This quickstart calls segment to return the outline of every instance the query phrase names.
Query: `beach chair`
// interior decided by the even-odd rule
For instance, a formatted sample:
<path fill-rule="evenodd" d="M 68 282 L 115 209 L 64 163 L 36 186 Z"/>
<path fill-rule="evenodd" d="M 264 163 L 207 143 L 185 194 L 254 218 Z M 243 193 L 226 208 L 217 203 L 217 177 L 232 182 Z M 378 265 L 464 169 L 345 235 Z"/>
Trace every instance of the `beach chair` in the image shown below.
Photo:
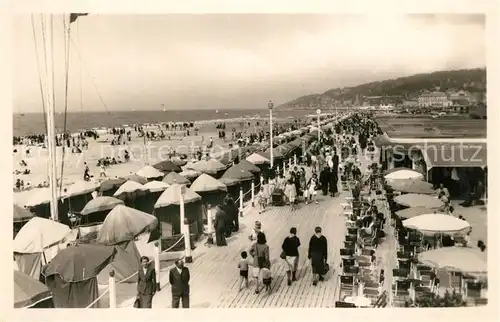
<path fill-rule="evenodd" d="M 356 249 L 356 245 L 355 242 L 349 241 L 344 241 L 344 248 L 348 249 L 352 249 L 354 250 Z"/>
<path fill-rule="evenodd" d="M 347 295 L 348 296 L 352 296 L 354 293 L 354 277 L 352 276 L 345 275 L 341 275 L 339 276 L 340 282 L 340 293 L 344 295 L 340 297 L 343 298 Z"/>
<path fill-rule="evenodd" d="M 345 236 L 345 241 L 350 242 L 354 242 L 354 244 L 357 240 L 357 235 L 349 235 L 349 234 Z"/>
<path fill-rule="evenodd" d="M 364 256 L 370 256 L 370 257 L 374 255 L 375 254 L 375 250 L 374 249 L 364 248 L 361 250 L 361 254 Z"/>
<path fill-rule="evenodd" d="M 348 267 L 355 266 L 356 264 L 356 260 L 353 258 L 342 258 L 342 262 L 341 263 L 342 267 L 346 268 Z"/>
<path fill-rule="evenodd" d="M 340 251 L 340 256 L 343 257 L 349 258 L 353 256 L 354 255 L 354 251 L 353 249 L 341 248 Z"/>
<path fill-rule="evenodd" d="M 343 267 L 343 274 L 346 275 L 350 276 L 359 275 L 360 271 L 360 268 L 356 266 L 349 266 L 347 267 Z"/>
<path fill-rule="evenodd" d="M 407 280 L 397 280 L 392 283 L 393 300 L 396 302 L 404 302 L 408 299 L 410 295 L 410 291 L 411 283 Z"/>
<path fill-rule="evenodd" d="M 349 303 L 341 301 L 336 301 L 335 303 L 335 307 L 338 308 L 356 308 L 356 305 L 352 303 Z"/>
<path fill-rule="evenodd" d="M 467 281 L 466 284 L 465 293 L 465 297 L 466 301 L 469 306 L 476 306 L 487 305 L 487 299 L 482 297 L 481 291 L 483 286 L 482 283 L 478 282 L 471 281 Z"/>
<path fill-rule="evenodd" d="M 404 269 L 401 269 L 397 268 L 392 270 L 393 276 L 394 279 L 399 280 L 406 279 L 408 277 L 409 271 Z"/>
<path fill-rule="evenodd" d="M 347 228 L 347 231 L 349 235 L 353 235 L 357 236 L 358 232 L 358 228 Z"/>

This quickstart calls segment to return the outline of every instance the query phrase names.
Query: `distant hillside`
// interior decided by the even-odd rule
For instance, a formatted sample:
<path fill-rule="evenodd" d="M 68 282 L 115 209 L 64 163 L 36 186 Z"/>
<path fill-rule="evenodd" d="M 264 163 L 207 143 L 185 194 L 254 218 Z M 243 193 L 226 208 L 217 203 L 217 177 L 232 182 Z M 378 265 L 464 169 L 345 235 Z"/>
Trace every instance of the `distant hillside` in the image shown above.
<path fill-rule="evenodd" d="M 320 107 L 327 108 L 332 105 L 361 105 L 365 98 L 375 96 L 392 97 L 397 100 L 413 99 L 419 96 L 423 92 L 427 90 L 431 91 L 436 90 L 442 91 L 455 90 L 457 91 L 462 89 L 471 92 L 486 92 L 486 69 L 475 69 L 444 71 L 422 74 L 375 82 L 368 83 L 352 87 L 339 88 L 331 89 L 321 94 L 313 94 L 300 97 L 290 102 L 278 106 L 278 108 L 311 109 Z"/>

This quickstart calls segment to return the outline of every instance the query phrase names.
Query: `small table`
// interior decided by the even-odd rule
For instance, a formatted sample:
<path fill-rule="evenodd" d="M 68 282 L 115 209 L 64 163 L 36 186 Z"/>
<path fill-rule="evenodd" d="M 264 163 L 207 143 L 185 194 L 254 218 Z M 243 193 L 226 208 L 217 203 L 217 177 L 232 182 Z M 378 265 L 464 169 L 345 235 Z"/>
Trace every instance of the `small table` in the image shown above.
<path fill-rule="evenodd" d="M 349 296 L 344 299 L 345 302 L 353 304 L 357 307 L 369 307 L 371 304 L 371 299 L 363 296 Z"/>

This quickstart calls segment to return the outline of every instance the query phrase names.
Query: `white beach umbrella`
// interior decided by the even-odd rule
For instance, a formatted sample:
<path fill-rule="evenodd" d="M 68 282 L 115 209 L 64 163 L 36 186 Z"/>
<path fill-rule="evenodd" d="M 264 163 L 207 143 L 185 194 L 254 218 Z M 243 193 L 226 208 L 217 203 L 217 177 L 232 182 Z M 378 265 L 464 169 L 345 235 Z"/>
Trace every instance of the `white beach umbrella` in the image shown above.
<path fill-rule="evenodd" d="M 402 222 L 403 226 L 407 228 L 419 230 L 423 233 L 443 233 L 452 234 L 460 232 L 470 228 L 470 224 L 466 221 L 447 214 L 426 214 L 407 219 Z"/>
<path fill-rule="evenodd" d="M 418 260 L 423 264 L 439 269 L 445 269 L 451 271 L 456 271 L 472 275 L 479 274 L 486 274 L 488 269 L 487 264 L 487 252 L 481 252 L 478 248 L 464 247 L 444 247 L 423 252 L 418 255 Z"/>
<path fill-rule="evenodd" d="M 144 185 L 144 189 L 145 188 L 151 192 L 157 192 L 166 190 L 169 186 L 168 184 L 162 181 L 150 181 Z"/>
<path fill-rule="evenodd" d="M 154 168 L 153 166 L 147 165 L 136 172 L 136 175 L 143 177 L 148 179 L 155 178 L 163 177 L 165 175 L 162 172 Z"/>

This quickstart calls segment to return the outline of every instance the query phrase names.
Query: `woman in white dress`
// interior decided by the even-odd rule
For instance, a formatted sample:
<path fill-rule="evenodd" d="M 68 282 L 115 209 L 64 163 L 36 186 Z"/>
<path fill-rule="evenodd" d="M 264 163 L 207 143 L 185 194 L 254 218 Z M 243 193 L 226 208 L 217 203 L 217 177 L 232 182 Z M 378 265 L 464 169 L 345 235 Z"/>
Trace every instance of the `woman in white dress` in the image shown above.
<path fill-rule="evenodd" d="M 307 186 L 307 194 L 309 198 L 310 203 L 311 202 L 314 200 L 315 203 L 318 204 L 318 202 L 316 199 L 318 184 L 318 180 L 316 172 L 315 174 L 314 172 Z M 306 198 L 306 204 L 308 204 L 308 200 Z"/>

